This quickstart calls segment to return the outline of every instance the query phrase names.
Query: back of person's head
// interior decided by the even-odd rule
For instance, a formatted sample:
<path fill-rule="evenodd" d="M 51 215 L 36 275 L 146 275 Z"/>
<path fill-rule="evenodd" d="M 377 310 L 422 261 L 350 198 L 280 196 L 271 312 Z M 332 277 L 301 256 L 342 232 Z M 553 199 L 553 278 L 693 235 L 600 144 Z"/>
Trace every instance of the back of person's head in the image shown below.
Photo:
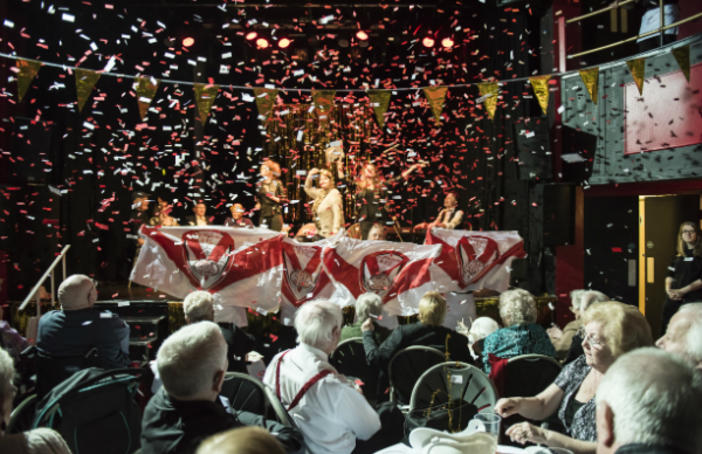
<path fill-rule="evenodd" d="M 355 305 L 355 313 L 357 321 L 363 321 L 372 316 L 378 317 L 382 311 L 382 300 L 380 296 L 371 292 L 367 292 L 360 295 L 357 299 Z"/>
<path fill-rule="evenodd" d="M 672 317 L 665 333 L 656 343 L 657 346 L 671 353 L 679 354 L 689 361 L 693 366 L 702 367 L 702 303 L 689 303 L 683 305 Z"/>
<path fill-rule="evenodd" d="M 601 292 L 596 290 L 585 290 L 580 293 L 578 297 L 580 314 L 583 314 L 593 303 L 600 302 L 604 302 L 609 300 L 608 296 Z"/>
<path fill-rule="evenodd" d="M 185 325 L 166 339 L 158 350 L 156 363 L 165 390 L 174 397 L 184 400 L 195 400 L 211 393 L 216 377 L 220 371 L 223 375 L 227 368 L 226 360 L 227 346 L 219 327 L 215 323 L 208 321 L 202 321 L 196 323 Z"/>
<path fill-rule="evenodd" d="M 471 325 L 468 336 L 471 342 L 475 342 L 485 338 L 486 337 L 499 329 L 499 324 L 495 320 L 490 317 L 483 316 L 475 319 Z"/>
<path fill-rule="evenodd" d="M 614 358 L 616 358 L 624 353 L 639 347 L 651 346 L 653 341 L 650 326 L 644 316 L 634 306 L 614 301 L 593 303 L 583 315 L 583 325 L 595 322 L 601 324 L 605 343 L 609 348 Z"/>
<path fill-rule="evenodd" d="M 702 377 L 688 364 L 678 357 L 654 348 L 641 348 L 622 355 L 609 368 L 601 381 L 597 391 L 598 444 L 609 448 L 634 443 L 675 446 L 686 449 L 680 452 L 699 452 L 701 439 L 702 417 Z"/>
<path fill-rule="evenodd" d="M 297 311 L 295 316 L 294 325 L 298 335 L 298 342 L 306 344 L 324 351 L 334 348 L 336 343 L 343 319 L 342 313 L 340 308 L 332 302 L 325 300 L 315 300 L 303 304 Z"/>
<path fill-rule="evenodd" d="M 266 430 L 260 427 L 248 426 L 233 429 L 213 435 L 203 441 L 196 452 L 196 454 L 285 454 L 285 450 L 280 442 L 270 433 Z"/>
<path fill-rule="evenodd" d="M 526 290 L 517 288 L 501 293 L 499 299 L 499 313 L 505 327 L 528 323 L 535 323 L 537 319 L 537 314 L 536 303 L 533 295 Z"/>
<path fill-rule="evenodd" d="M 586 291 L 585 289 L 575 289 L 570 291 L 569 295 L 571 302 L 571 307 L 574 312 L 579 311 L 581 306 L 580 303 L 580 295 Z"/>
<path fill-rule="evenodd" d="M 88 276 L 83 274 L 75 274 L 66 278 L 60 285 L 58 289 L 58 300 L 63 310 L 73 310 L 86 308 L 91 306 L 94 302 L 91 297 L 91 294 L 94 283 L 92 279 Z"/>
<path fill-rule="evenodd" d="M 196 290 L 187 295 L 183 302 L 183 309 L 186 320 L 188 323 L 192 323 L 205 320 L 212 321 L 214 320 L 214 299 L 212 294 L 206 291 L 200 290 Z"/>
<path fill-rule="evenodd" d="M 14 397 L 13 382 L 15 375 L 13 360 L 9 353 L 0 347 L 0 423 L 6 423 L 2 425 L 9 423 L 9 419 Z"/>
<path fill-rule="evenodd" d="M 444 320 L 447 308 L 445 298 L 438 292 L 431 291 L 424 294 L 420 300 L 418 306 L 418 318 L 420 322 L 427 325 L 438 326 L 442 324 Z"/>

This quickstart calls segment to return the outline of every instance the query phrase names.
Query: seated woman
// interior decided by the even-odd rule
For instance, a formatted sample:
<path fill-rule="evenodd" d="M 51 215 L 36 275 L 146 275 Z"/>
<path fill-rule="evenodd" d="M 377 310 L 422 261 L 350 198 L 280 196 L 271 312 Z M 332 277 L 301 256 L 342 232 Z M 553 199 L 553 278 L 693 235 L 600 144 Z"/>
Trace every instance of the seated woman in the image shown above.
<path fill-rule="evenodd" d="M 562 330 L 556 326 L 549 328 L 547 332 L 556 351 L 558 359 L 570 362 L 569 359 L 575 359 L 583 353 L 580 343 L 583 339 L 576 335 L 581 330 L 582 326 L 581 316 L 592 303 L 606 301 L 610 299 L 601 292 L 594 290 L 589 290 L 579 289 L 570 292 L 571 302 L 571 310 L 576 318 L 567 324 Z"/>
<path fill-rule="evenodd" d="M 453 360 L 471 362 L 470 356 L 467 345 L 467 338 L 453 330 L 442 326 L 446 312 L 446 300 L 439 292 L 428 292 L 420 300 L 418 307 L 419 322 L 413 324 L 401 325 L 394 329 L 385 341 L 379 346 L 373 333 L 375 326 L 370 317 L 362 323 L 363 340 L 367 361 L 372 365 L 387 365 L 394 354 L 402 348 L 413 345 L 422 345 L 434 347 L 443 352 Z"/>
<path fill-rule="evenodd" d="M 583 315 L 584 333 L 583 348 L 585 353 L 575 361 L 565 366 L 554 382 L 535 397 L 515 397 L 499 399 L 494 410 L 504 418 L 516 414 L 535 420 L 542 420 L 557 412 L 558 417 L 567 431 L 567 435 L 539 427 L 527 422 L 517 423 L 505 432 L 513 441 L 545 444 L 550 447 L 563 447 L 576 453 L 594 453 L 596 448 L 595 395 L 601 379 L 611 364 L 621 355 L 636 348 L 652 345 L 651 330 L 645 318 L 634 306 L 612 301 L 593 304 Z"/>
<path fill-rule="evenodd" d="M 340 192 L 334 186 L 333 177 L 330 171 L 314 168 L 310 170 L 305 183 L 304 189 L 307 195 L 313 199 L 312 210 L 318 235 L 327 238 L 337 233 L 344 226 L 343 209 L 343 202 Z M 314 187 L 314 181 L 319 175 L 318 187 Z"/>
<path fill-rule="evenodd" d="M 494 332 L 485 338 L 483 352 L 483 361 L 486 372 L 490 373 L 491 369 L 490 356 L 491 354 L 500 359 L 505 359 L 525 354 L 541 354 L 555 357 L 555 351 L 543 327 L 536 323 L 537 316 L 536 303 L 532 294 L 522 289 L 513 289 L 502 293 L 499 298 L 499 313 L 504 327 Z"/>
<path fill-rule="evenodd" d="M 367 292 L 360 295 L 357 299 L 355 305 L 355 321 L 352 325 L 347 325 L 342 328 L 340 341 L 354 337 L 362 337 L 362 333 L 361 326 L 363 322 L 370 318 L 374 326 L 373 333 L 375 339 L 379 344 L 388 337 L 390 330 L 380 325 L 376 321 L 382 312 L 382 300 L 378 294 Z"/>

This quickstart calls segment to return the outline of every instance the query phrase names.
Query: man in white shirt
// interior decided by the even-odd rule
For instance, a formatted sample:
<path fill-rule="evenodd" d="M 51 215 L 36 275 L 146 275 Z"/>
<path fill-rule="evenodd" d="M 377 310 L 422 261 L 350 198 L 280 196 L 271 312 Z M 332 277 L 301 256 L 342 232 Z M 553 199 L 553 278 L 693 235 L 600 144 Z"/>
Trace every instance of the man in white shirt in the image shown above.
<path fill-rule="evenodd" d="M 298 334 L 298 346 L 275 356 L 265 372 L 263 381 L 274 390 L 302 432 L 309 451 L 313 454 L 350 454 L 356 446 L 356 439 L 367 440 L 382 428 L 380 418 L 361 393 L 346 377 L 338 373 L 328 362 L 328 356 L 337 346 L 341 332 L 342 316 L 340 308 L 329 301 L 312 301 L 305 304 L 297 311 L 294 324 Z"/>

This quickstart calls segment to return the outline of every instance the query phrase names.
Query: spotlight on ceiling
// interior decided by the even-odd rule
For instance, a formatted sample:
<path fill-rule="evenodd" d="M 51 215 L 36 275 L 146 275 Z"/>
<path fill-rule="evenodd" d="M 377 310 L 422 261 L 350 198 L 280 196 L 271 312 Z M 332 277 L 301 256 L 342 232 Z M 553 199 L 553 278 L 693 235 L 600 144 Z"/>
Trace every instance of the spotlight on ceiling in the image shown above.
<path fill-rule="evenodd" d="M 356 34 L 356 36 L 359 40 L 364 41 L 368 39 L 368 34 L 363 30 L 358 30 Z"/>
<path fill-rule="evenodd" d="M 182 45 L 185 47 L 190 47 L 194 45 L 195 41 L 195 40 L 193 37 L 187 36 L 182 39 Z"/>
<path fill-rule="evenodd" d="M 441 44 L 443 48 L 448 49 L 452 48 L 454 44 L 454 42 L 450 37 L 446 37 L 441 40 Z"/>
<path fill-rule="evenodd" d="M 245 39 L 249 41 L 253 40 L 258 36 L 256 31 L 250 31 L 245 35 Z"/>
<path fill-rule="evenodd" d="M 268 47 L 269 45 L 268 41 L 264 38 L 259 38 L 255 41 L 257 49 L 264 49 Z"/>
<path fill-rule="evenodd" d="M 287 38 L 282 38 L 278 40 L 278 47 L 282 49 L 288 48 L 291 43 L 291 40 Z"/>
<path fill-rule="evenodd" d="M 434 46 L 435 42 L 435 41 L 432 37 L 428 36 L 427 36 L 422 39 L 422 45 L 425 47 L 430 48 Z"/>

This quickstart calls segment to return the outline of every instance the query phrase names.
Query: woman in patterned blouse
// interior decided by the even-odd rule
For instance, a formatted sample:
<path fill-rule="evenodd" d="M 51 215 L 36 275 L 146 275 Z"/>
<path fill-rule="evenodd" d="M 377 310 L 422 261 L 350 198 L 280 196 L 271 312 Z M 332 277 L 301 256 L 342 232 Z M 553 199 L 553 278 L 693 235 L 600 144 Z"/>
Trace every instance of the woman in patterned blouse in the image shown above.
<path fill-rule="evenodd" d="M 539 427 L 527 422 L 516 423 L 505 432 L 514 441 L 521 443 L 540 443 L 552 447 L 563 447 L 576 453 L 596 453 L 595 396 L 600 380 L 617 357 L 636 348 L 652 345 L 651 329 L 643 315 L 634 306 L 612 301 L 593 304 L 583 315 L 583 355 L 565 367 L 553 383 L 535 397 L 515 397 L 499 399 L 495 406 L 495 411 L 504 418 L 516 414 L 535 420 L 542 420 L 557 412 L 558 417 L 567 431 L 567 435 Z"/>

